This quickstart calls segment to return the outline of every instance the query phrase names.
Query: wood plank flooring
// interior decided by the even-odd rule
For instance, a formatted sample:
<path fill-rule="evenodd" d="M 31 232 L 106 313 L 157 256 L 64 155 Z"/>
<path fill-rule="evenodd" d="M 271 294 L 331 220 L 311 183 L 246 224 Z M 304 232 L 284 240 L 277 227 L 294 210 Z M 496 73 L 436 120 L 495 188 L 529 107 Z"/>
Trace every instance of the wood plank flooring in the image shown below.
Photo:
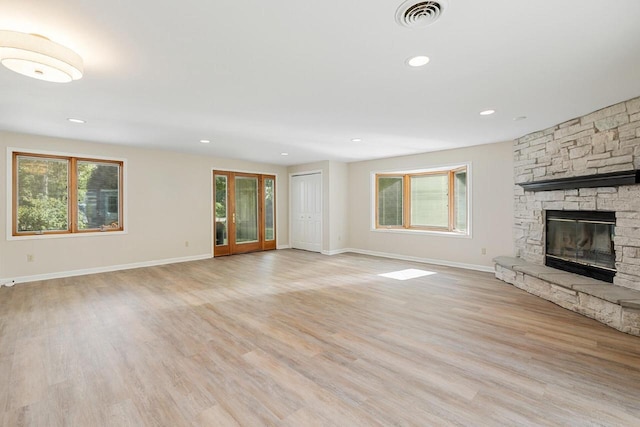
<path fill-rule="evenodd" d="M 0 289 L 0 425 L 9 426 L 323 426 L 556 425 L 640 426 L 640 339 L 612 329 L 494 279 L 492 274 L 350 254 L 327 256 L 295 250 L 281 250 L 156 267 L 23 284 Z M 430 270 L 437 274 L 403 281 L 384 278 L 377 275 L 410 268 Z"/>

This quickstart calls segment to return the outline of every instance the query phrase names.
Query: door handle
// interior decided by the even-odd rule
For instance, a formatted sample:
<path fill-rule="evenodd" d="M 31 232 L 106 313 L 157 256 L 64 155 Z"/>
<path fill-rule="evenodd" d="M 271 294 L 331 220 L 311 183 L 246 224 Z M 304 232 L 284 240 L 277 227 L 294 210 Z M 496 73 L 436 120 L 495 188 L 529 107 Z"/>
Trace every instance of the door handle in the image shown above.
<path fill-rule="evenodd" d="M 232 215 L 232 223 L 235 224 L 236 222 L 236 216 L 235 211 Z"/>

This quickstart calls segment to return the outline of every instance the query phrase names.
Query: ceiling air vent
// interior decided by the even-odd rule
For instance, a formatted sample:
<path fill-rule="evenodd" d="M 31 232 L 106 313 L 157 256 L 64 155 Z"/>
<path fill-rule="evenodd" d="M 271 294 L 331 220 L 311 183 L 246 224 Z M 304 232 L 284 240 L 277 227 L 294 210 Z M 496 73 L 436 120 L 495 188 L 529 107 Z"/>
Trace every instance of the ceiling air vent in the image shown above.
<path fill-rule="evenodd" d="M 446 0 L 430 1 L 423 1 L 407 0 L 397 9 L 396 16 L 396 21 L 401 25 L 410 28 L 424 27 L 430 25 L 439 19 L 443 13 L 446 7 Z"/>

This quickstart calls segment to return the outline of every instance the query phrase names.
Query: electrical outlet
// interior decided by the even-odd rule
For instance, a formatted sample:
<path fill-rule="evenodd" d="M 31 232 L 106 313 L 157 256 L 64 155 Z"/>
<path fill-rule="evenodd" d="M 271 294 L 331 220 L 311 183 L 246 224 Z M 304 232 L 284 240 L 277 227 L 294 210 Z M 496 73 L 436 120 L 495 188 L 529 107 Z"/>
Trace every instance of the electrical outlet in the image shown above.
<path fill-rule="evenodd" d="M 27 254 L 26 259 L 27 257 L 27 262 L 34 262 L 34 255 L 32 254 Z"/>
<path fill-rule="evenodd" d="M 482 255 L 486 255 L 487 251 L 486 248 L 482 248 L 481 251 Z"/>

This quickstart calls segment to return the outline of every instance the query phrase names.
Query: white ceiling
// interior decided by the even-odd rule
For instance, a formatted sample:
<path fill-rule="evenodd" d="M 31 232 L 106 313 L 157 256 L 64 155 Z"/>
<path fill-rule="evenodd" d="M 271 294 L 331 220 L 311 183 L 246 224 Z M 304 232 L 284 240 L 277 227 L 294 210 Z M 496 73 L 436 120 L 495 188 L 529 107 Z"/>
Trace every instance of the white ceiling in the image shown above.
<path fill-rule="evenodd" d="M 395 11 L 403 0 L 274 0 L 183 0 L 175 3 L 153 0 L 0 0 L 0 29 L 37 33 L 76 50 L 85 60 L 85 77 L 69 84 L 56 84 L 30 79 L 0 67 L 0 130 L 182 151 L 282 164 L 296 164 L 319 160 L 352 161 L 432 151 L 509 140 L 635 96 L 640 95 L 640 0 L 448 0 L 448 7 L 441 19 L 431 26 L 410 30 L 395 23 Z M 405 59 L 420 54 L 430 56 L 430 64 L 415 70 L 405 65 Z M 69 116 L 87 120 L 84 126 L 67 122 Z M 483 118 L 477 113 L 491 107 L 497 113 Z M 200 139 L 212 139 L 211 145 L 199 144 Z M 513 121 L 516 116 L 527 116 L 527 120 Z"/>

